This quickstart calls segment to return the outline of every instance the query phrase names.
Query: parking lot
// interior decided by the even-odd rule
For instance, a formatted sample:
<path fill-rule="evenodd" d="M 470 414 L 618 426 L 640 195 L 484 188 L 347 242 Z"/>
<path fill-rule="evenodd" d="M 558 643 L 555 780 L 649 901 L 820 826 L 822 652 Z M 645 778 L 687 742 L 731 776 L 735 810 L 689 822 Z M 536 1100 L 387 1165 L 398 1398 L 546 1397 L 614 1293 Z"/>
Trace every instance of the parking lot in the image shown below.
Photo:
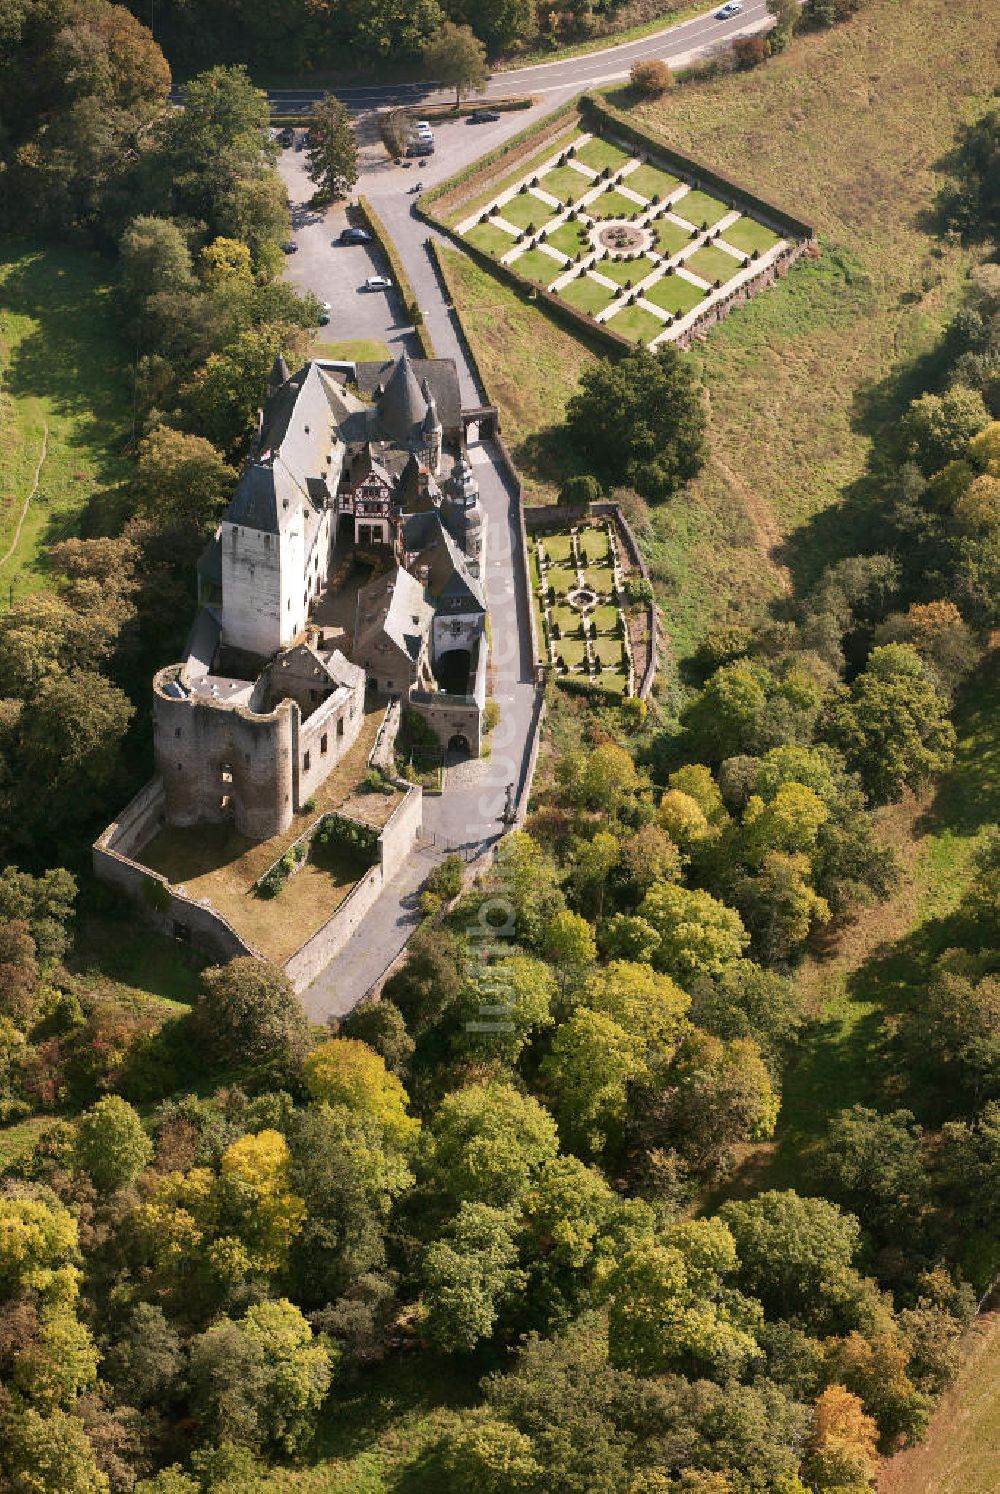
<path fill-rule="evenodd" d="M 296 287 L 314 292 L 320 300 L 330 303 L 330 325 L 318 329 L 318 344 L 333 343 L 344 340 L 372 342 L 386 346 L 395 357 L 406 347 L 416 353 L 416 345 L 405 317 L 402 301 L 396 291 L 365 291 L 366 277 L 388 271 L 376 244 L 343 246 L 336 240 L 349 222 L 346 204 L 339 203 L 322 212 L 307 206 L 315 188 L 307 174 L 305 152 L 291 148 L 281 152 L 277 166 L 288 190 L 293 216 L 292 238 L 299 248 L 286 262 L 287 277 Z"/>

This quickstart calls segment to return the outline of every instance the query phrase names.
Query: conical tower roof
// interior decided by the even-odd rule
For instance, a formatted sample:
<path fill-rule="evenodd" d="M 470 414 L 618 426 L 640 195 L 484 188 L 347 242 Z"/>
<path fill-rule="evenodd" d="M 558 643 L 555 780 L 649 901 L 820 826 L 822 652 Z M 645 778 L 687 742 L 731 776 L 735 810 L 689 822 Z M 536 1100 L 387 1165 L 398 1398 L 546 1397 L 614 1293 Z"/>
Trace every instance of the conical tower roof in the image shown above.
<path fill-rule="evenodd" d="M 378 405 L 379 417 L 384 428 L 395 440 L 403 442 L 410 440 L 416 427 L 420 427 L 427 412 L 427 401 L 422 393 L 408 354 L 404 350 L 386 384 Z"/>
<path fill-rule="evenodd" d="M 268 392 L 269 396 L 277 392 L 288 380 L 290 376 L 290 372 L 283 356 L 279 351 L 274 360 L 268 382 Z"/>

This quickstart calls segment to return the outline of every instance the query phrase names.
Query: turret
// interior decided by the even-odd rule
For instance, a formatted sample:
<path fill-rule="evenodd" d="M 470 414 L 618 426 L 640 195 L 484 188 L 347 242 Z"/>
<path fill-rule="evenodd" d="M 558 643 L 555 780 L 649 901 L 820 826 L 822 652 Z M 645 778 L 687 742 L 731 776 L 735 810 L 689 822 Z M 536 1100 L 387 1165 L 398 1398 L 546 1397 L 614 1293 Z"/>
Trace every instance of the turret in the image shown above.
<path fill-rule="evenodd" d="M 443 436 L 443 428 L 438 413 L 435 399 L 426 377 L 422 386 L 422 392 L 427 402 L 427 410 L 422 425 L 422 435 L 424 443 L 426 467 L 436 477 L 440 471 Z"/>

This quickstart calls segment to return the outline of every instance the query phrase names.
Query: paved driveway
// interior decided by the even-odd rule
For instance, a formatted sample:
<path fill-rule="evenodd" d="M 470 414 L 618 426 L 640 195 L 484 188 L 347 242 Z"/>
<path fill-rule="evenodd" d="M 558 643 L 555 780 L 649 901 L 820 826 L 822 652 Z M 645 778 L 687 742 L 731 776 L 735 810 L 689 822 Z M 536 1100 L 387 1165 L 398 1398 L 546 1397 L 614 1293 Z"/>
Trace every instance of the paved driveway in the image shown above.
<path fill-rule="evenodd" d="M 369 339 L 387 344 L 395 357 L 406 347 L 413 354 L 417 348 L 404 312 L 402 300 L 396 291 L 369 292 L 363 289 L 367 276 L 388 271 L 377 245 L 341 245 L 337 241 L 348 220 L 345 204 L 336 204 L 324 213 L 307 206 L 315 188 L 307 174 L 305 151 L 283 150 L 277 165 L 289 194 L 293 217 L 293 237 L 300 249 L 287 259 L 287 278 L 300 289 L 313 291 L 321 300 L 331 303 L 331 322 L 318 333 L 324 340 Z"/>

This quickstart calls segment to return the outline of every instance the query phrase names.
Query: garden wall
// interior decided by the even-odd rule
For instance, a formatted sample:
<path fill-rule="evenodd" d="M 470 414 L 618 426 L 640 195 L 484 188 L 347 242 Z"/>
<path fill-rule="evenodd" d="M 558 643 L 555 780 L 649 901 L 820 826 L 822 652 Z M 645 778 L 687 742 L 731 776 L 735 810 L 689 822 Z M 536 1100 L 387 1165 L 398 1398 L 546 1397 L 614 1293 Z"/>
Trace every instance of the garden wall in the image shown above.
<path fill-rule="evenodd" d="M 145 921 L 166 936 L 185 940 L 212 958 L 224 961 L 240 956 L 258 954 L 240 936 L 225 918 L 207 904 L 196 902 L 171 887 L 166 878 L 141 864 L 133 857 L 165 823 L 165 797 L 161 778 L 156 777 L 139 792 L 94 844 L 92 851 L 93 868 L 98 879 L 115 888 L 137 907 Z"/>

